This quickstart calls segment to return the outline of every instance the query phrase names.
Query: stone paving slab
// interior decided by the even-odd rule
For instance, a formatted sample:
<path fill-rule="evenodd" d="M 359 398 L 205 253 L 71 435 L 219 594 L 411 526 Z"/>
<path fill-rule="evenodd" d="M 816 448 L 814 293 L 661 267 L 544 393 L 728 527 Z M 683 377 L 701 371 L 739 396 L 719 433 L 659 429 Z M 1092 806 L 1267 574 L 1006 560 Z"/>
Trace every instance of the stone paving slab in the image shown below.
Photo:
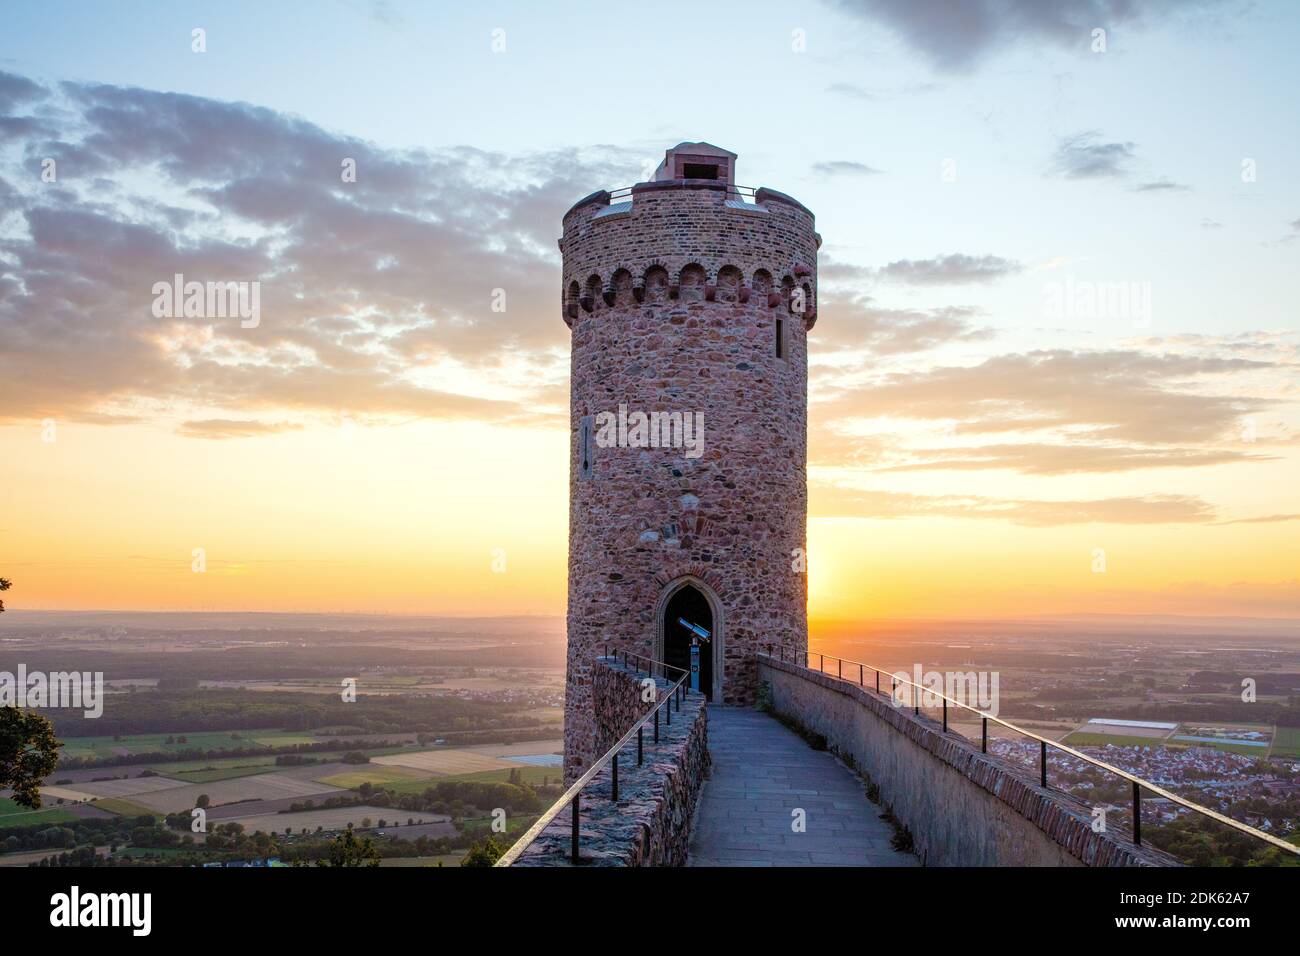
<path fill-rule="evenodd" d="M 804 740 L 773 718 L 757 710 L 709 704 L 708 720 L 712 773 L 704 788 L 689 853 L 690 866 L 919 866 L 916 856 L 891 849 L 892 827 L 880 818 L 881 808 L 867 798 L 862 780 L 828 752 L 813 751 Z M 792 831 L 792 811 L 798 807 L 806 811 L 806 832 Z"/>

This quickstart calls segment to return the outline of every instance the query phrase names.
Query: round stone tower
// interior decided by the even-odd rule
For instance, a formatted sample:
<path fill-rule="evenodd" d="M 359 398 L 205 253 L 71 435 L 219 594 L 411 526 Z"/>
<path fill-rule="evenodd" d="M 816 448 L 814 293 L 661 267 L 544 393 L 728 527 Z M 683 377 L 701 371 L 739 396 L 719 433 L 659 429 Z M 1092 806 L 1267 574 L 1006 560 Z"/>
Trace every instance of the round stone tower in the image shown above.
<path fill-rule="evenodd" d="M 569 562 L 565 769 L 570 780 L 594 760 L 593 659 L 607 647 L 688 667 L 692 633 L 678 622 L 684 618 L 712 634 L 700 652 L 700 689 L 714 702 L 749 704 L 756 697 L 754 653 L 764 647 L 806 650 L 806 475 L 807 333 L 816 321 L 817 236 L 812 212 L 787 195 L 765 188 L 752 192 L 735 187 L 735 154 L 704 143 L 682 143 L 668 151 L 654 178 L 613 195 L 601 190 L 576 203 L 563 218 L 563 318 L 572 331 Z"/>

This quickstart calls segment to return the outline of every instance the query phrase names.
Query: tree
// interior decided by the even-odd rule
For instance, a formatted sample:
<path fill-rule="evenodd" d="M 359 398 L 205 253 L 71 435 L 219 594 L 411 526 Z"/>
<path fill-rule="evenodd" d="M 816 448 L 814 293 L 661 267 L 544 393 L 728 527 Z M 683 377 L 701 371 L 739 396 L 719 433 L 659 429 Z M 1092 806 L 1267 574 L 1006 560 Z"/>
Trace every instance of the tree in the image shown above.
<path fill-rule="evenodd" d="M 58 762 L 58 749 L 63 745 L 56 737 L 52 723 L 40 714 L 23 711 L 15 707 L 2 707 L 0 711 L 0 789 L 12 788 L 14 802 L 31 809 L 42 807 L 39 788 L 41 781 L 56 769 Z"/>
<path fill-rule="evenodd" d="M 38 787 L 42 779 L 54 771 L 58 762 L 58 748 L 62 746 L 55 736 L 53 725 L 47 718 L 38 714 L 25 712 L 15 707 L 0 708 L 0 789 L 12 788 L 14 802 L 32 809 L 38 809 L 42 806 Z M 0 577 L 0 593 L 11 588 L 11 581 Z M 0 601 L 0 614 L 4 611 L 3 601 Z"/>
<path fill-rule="evenodd" d="M 210 805 L 210 797 L 206 794 L 200 794 L 196 799 L 196 807 L 207 809 Z"/>
<path fill-rule="evenodd" d="M 498 840 L 493 836 L 488 836 L 485 840 L 474 842 L 461 862 L 461 867 L 489 867 L 494 866 L 498 859 L 507 851 L 508 845 Z"/>
<path fill-rule="evenodd" d="M 317 866 L 328 867 L 379 867 L 380 855 L 371 838 L 360 839 L 354 834 L 353 827 L 349 824 L 346 830 L 332 841 L 328 857 L 317 861 Z"/>

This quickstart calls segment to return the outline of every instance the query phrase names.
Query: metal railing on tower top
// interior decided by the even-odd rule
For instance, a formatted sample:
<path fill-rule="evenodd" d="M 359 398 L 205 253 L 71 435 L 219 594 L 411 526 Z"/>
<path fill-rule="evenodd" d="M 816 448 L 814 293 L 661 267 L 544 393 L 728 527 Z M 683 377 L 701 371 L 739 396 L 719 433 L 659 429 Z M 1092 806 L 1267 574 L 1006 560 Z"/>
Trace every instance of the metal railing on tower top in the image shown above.
<path fill-rule="evenodd" d="M 719 187 L 724 186 L 728 197 L 739 199 L 749 203 L 755 203 L 758 188 L 754 187 L 732 184 L 726 184 L 719 181 Z M 645 184 L 640 183 L 630 186 L 620 187 L 609 191 L 610 200 L 611 204 L 632 199 L 635 189 Z M 668 180 L 664 183 L 697 182 L 714 182 L 711 180 Z"/>
<path fill-rule="evenodd" d="M 941 701 L 943 733 L 949 733 L 948 710 L 950 705 L 975 714 L 982 719 L 982 752 L 987 753 L 989 721 L 1040 743 L 1039 772 L 1041 787 L 1048 788 L 1048 752 L 1053 748 L 1132 783 L 1133 843 L 1141 846 L 1141 798 L 1144 789 L 1164 799 L 1293 855 L 1300 856 L 1300 847 L 1180 796 L 1143 778 L 1056 741 L 1044 737 L 929 688 L 901 677 L 895 673 L 856 661 L 818 653 L 819 662 L 818 673 L 827 674 L 826 661 L 834 662 L 836 679 L 853 683 L 844 674 L 844 664 L 858 669 L 858 686 L 871 690 L 865 682 L 865 670 L 874 672 L 874 691 L 884 697 L 880 682 L 881 673 L 887 674 L 891 682 L 888 698 L 896 702 L 896 706 L 912 706 L 915 717 L 920 715 L 922 695 L 928 695 Z M 778 645 L 768 645 L 770 653 L 758 655 L 811 670 L 811 652 L 792 652 L 788 661 L 786 649 L 780 646 L 780 657 L 770 651 Z M 898 704 L 898 691 L 906 685 L 910 703 Z"/>
<path fill-rule="evenodd" d="M 580 862 L 580 810 L 581 796 L 598 773 L 607 766 L 611 766 L 611 786 L 609 798 L 613 803 L 619 803 L 619 753 L 636 738 L 637 766 L 643 765 L 645 747 L 644 734 L 646 726 L 653 725 L 653 744 L 659 743 L 661 713 L 667 726 L 671 725 L 674 702 L 679 715 L 688 690 L 689 671 L 635 653 L 617 652 L 612 657 L 607 644 L 605 656 L 596 659 L 620 661 L 626 668 L 634 665 L 637 672 L 645 670 L 649 678 L 654 679 L 657 670 L 666 682 L 670 671 L 680 675 L 663 696 L 608 750 L 591 765 L 533 824 L 498 860 L 494 866 L 507 867 L 516 862 L 523 853 L 559 815 L 566 805 L 571 808 L 571 838 L 570 860 L 575 864 Z"/>

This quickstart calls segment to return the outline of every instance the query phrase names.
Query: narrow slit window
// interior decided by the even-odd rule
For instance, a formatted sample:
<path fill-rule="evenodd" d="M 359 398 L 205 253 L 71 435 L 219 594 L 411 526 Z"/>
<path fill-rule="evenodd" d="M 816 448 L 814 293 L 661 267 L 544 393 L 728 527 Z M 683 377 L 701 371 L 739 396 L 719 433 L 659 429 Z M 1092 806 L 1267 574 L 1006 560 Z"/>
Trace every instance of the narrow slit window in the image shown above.
<path fill-rule="evenodd" d="M 579 465 L 579 474 L 580 480 L 590 479 L 592 472 L 592 445 L 591 438 L 592 416 L 584 416 L 580 422 L 578 441 Z"/>
<path fill-rule="evenodd" d="M 775 330 L 774 353 L 776 358 L 781 359 L 785 358 L 784 325 L 782 318 L 775 318 Z"/>

